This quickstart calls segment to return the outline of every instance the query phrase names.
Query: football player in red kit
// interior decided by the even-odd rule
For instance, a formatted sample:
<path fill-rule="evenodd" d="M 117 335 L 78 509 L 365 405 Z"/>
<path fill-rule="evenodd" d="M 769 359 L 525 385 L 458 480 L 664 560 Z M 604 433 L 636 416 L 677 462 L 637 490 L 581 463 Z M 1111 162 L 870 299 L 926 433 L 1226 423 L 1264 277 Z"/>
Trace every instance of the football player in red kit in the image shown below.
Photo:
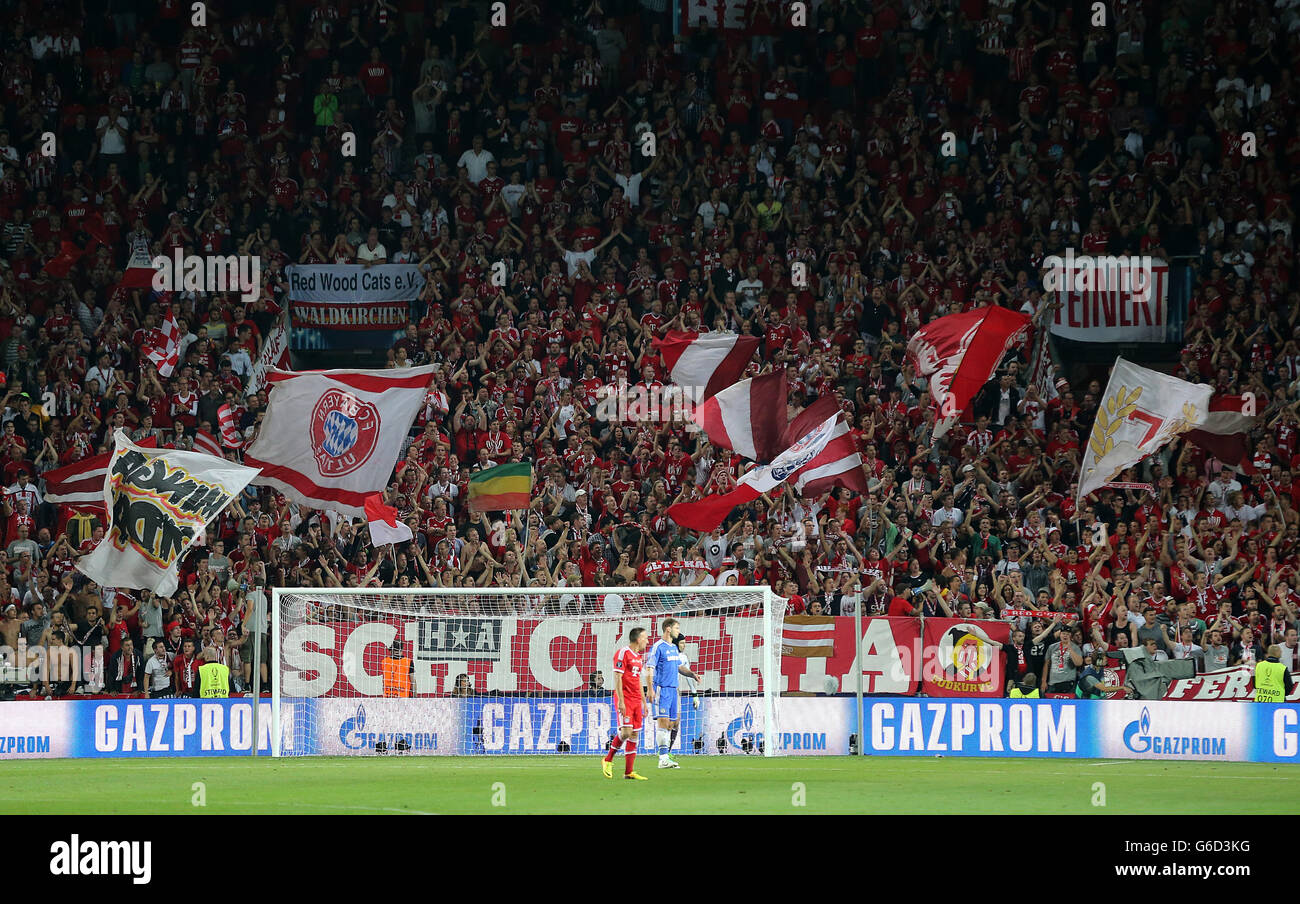
<path fill-rule="evenodd" d="M 630 630 L 628 634 L 628 643 L 618 650 L 614 659 L 614 672 L 621 677 L 615 679 L 614 696 L 615 709 L 618 715 L 618 734 L 612 739 L 609 749 L 602 762 L 602 770 L 606 778 L 613 778 L 612 761 L 619 749 L 623 749 L 625 754 L 625 779 L 647 780 L 634 771 L 637 746 L 636 735 L 644 720 L 644 702 L 642 686 L 642 654 L 647 646 L 648 638 L 646 629 L 638 627 Z"/>

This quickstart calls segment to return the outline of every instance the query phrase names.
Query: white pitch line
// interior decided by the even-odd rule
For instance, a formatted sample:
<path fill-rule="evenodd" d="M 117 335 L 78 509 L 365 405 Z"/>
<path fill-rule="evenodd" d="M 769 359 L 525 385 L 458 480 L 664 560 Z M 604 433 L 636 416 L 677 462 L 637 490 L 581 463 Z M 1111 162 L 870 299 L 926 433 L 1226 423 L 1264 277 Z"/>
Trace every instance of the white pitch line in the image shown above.
<path fill-rule="evenodd" d="M 345 805 L 322 803 L 299 802 L 287 808 L 291 810 L 295 807 L 322 809 L 349 810 L 372 812 L 384 812 L 415 815 L 440 815 L 435 812 L 392 807 L 376 807 L 357 805 Z M 265 807 L 266 801 L 252 801 L 235 800 L 231 801 L 219 801 L 222 807 L 242 806 L 251 807 Z M 131 802 L 142 804 L 175 804 L 175 799 L 149 799 L 133 798 Z M 67 803 L 65 798 L 48 798 L 34 797 L 27 800 L 56 803 Z M 194 810 L 197 815 L 209 808 L 204 806 L 194 806 Z"/>

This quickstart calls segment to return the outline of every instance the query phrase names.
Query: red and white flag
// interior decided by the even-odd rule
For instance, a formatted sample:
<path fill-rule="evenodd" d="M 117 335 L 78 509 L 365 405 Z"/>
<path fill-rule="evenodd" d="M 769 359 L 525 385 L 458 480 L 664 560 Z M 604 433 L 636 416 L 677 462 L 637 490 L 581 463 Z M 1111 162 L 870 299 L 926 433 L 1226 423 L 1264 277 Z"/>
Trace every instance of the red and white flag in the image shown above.
<path fill-rule="evenodd" d="M 156 367 L 160 376 L 166 378 L 171 376 L 179 360 L 181 334 L 173 313 L 169 308 L 160 329 L 152 331 L 145 341 L 144 354 Z"/>
<path fill-rule="evenodd" d="M 433 365 L 396 370 L 330 370 L 292 373 L 273 369 L 267 374 L 271 392 L 263 426 L 245 454 L 245 464 L 262 470 L 254 483 L 275 488 L 294 501 L 316 509 L 333 510 L 349 517 L 364 517 L 365 496 L 383 492 L 391 478 L 405 438 L 424 401 L 425 392 L 438 366 Z"/>
<path fill-rule="evenodd" d="M 694 407 L 692 419 L 704 429 L 712 444 L 734 451 L 751 460 L 758 462 L 768 462 L 783 448 L 782 441 L 787 423 L 786 407 L 787 379 L 783 369 L 778 372 L 740 381 Z"/>
<path fill-rule="evenodd" d="M 147 242 L 142 240 L 133 245 L 127 267 L 119 284 L 119 288 L 152 288 L 154 276 L 157 272 L 150 255 Z"/>
<path fill-rule="evenodd" d="M 413 534 L 408 524 L 398 520 L 397 508 L 383 504 L 381 494 L 371 494 L 365 498 L 364 507 L 372 545 L 377 548 L 387 545 L 413 540 Z"/>
<path fill-rule="evenodd" d="M 692 397 L 697 403 L 709 398 L 738 381 L 760 343 L 760 338 L 721 332 L 699 333 L 676 331 L 670 331 L 664 339 L 653 339 L 652 344 L 663 356 L 671 382 L 694 393 Z"/>
<path fill-rule="evenodd" d="M 246 391 L 250 394 L 258 391 L 265 385 L 267 372 L 272 369 L 287 370 L 290 366 L 290 356 L 288 344 L 288 335 L 285 323 L 285 315 L 280 315 L 274 326 L 264 339 L 257 361 L 253 365 L 252 374 Z"/>
<path fill-rule="evenodd" d="M 812 657 L 834 657 L 835 616 L 788 615 L 783 619 L 781 650 L 783 656 L 807 658 Z"/>
<path fill-rule="evenodd" d="M 933 436 L 939 439 L 960 420 L 961 414 L 992 375 L 1008 350 L 1028 341 L 1031 319 L 1028 315 L 997 306 L 990 306 L 943 317 L 930 322 L 917 331 L 908 343 L 907 353 L 919 376 L 929 377 L 931 402 L 937 413 Z"/>
<path fill-rule="evenodd" d="M 47 502 L 63 505 L 81 511 L 105 512 L 104 483 L 112 452 L 106 452 L 44 473 L 43 477 L 46 487 L 45 498 Z M 156 447 L 156 440 L 150 436 L 135 445 L 144 448 Z"/>
<path fill-rule="evenodd" d="M 199 429 L 195 434 L 193 445 L 195 450 L 220 458 L 225 458 L 225 453 L 220 444 L 208 433 Z"/>
<path fill-rule="evenodd" d="M 228 448 L 239 449 L 244 445 L 244 439 L 240 432 L 229 404 L 222 404 L 218 410 L 218 424 L 222 441 Z"/>
<path fill-rule="evenodd" d="M 751 501 L 780 486 L 792 475 L 817 457 L 825 448 L 832 436 L 839 413 L 826 420 L 782 453 L 770 464 L 753 469 L 741 477 L 734 488 L 726 493 L 712 495 L 694 502 L 678 503 L 668 508 L 667 513 L 678 525 L 699 531 L 711 531 L 721 525 L 734 508 Z"/>
<path fill-rule="evenodd" d="M 845 487 L 856 493 L 863 494 L 868 492 L 867 478 L 862 466 L 862 460 L 847 419 L 835 396 L 826 396 L 819 399 L 790 421 L 785 436 L 786 444 L 806 433 L 828 418 L 838 416 L 831 437 L 824 450 L 815 458 L 793 475 L 793 481 L 799 494 L 806 498 L 815 498 L 827 492 L 834 486 Z"/>
<path fill-rule="evenodd" d="M 1186 433 L 1185 438 L 1209 452 L 1216 458 L 1248 475 L 1257 473 L 1249 447 L 1248 438 L 1251 431 L 1259 423 L 1255 411 L 1256 402 L 1252 394 L 1237 396 L 1213 396 L 1209 404 L 1209 413 L 1198 427 Z"/>

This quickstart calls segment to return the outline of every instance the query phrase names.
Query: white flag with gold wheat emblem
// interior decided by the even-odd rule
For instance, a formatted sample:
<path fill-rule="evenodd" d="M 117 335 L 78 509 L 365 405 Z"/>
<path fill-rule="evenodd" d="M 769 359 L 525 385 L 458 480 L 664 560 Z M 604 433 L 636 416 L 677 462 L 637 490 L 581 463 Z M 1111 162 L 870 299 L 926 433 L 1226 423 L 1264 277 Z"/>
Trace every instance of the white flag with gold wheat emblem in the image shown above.
<path fill-rule="evenodd" d="M 1119 357 L 1114 365 L 1089 438 L 1083 450 L 1078 495 L 1079 501 L 1115 478 L 1120 472 L 1160 449 L 1174 438 L 1201 425 L 1207 417 L 1212 386 L 1195 384 L 1138 366 Z"/>

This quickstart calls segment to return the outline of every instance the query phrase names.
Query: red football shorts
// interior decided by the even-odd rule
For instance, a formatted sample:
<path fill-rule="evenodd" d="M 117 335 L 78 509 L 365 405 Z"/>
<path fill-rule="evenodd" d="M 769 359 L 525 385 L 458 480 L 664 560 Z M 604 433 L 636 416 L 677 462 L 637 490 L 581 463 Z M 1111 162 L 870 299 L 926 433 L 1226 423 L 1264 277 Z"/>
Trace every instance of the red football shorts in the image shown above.
<path fill-rule="evenodd" d="M 644 704 L 642 699 L 632 700 L 624 699 L 625 711 L 619 715 L 618 727 L 630 727 L 638 729 L 644 724 Z"/>

